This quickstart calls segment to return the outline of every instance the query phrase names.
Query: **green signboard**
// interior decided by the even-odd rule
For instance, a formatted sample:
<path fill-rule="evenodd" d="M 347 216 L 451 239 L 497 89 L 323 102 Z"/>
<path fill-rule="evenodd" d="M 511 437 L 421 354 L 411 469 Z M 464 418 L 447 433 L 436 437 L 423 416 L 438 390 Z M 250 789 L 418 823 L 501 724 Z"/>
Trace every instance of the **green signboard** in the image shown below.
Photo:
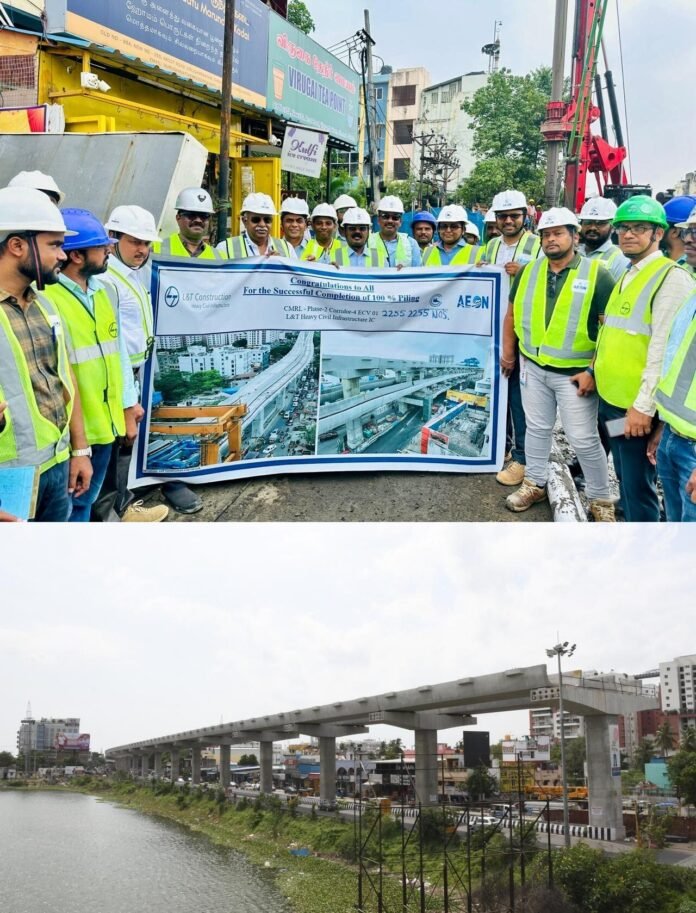
<path fill-rule="evenodd" d="M 319 130 L 353 145 L 357 143 L 359 112 L 359 76 L 355 72 L 298 29 L 276 14 L 270 13 L 267 108 L 287 121 Z"/>

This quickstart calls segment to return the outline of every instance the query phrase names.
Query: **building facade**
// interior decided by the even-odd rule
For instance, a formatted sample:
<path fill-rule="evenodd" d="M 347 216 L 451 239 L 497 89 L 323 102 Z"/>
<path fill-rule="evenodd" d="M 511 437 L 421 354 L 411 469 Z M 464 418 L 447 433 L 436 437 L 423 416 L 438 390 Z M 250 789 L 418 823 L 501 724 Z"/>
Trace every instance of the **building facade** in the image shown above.
<path fill-rule="evenodd" d="M 59 735 L 63 735 L 72 740 L 77 740 L 80 734 L 80 718 L 42 718 L 38 720 L 28 717 L 21 721 L 17 736 L 17 753 L 25 756 L 31 752 L 51 752 L 55 750 Z"/>
<path fill-rule="evenodd" d="M 688 727 L 696 727 L 696 654 L 677 656 L 672 660 L 659 663 L 661 709 L 674 723 L 675 732 L 682 732 Z"/>

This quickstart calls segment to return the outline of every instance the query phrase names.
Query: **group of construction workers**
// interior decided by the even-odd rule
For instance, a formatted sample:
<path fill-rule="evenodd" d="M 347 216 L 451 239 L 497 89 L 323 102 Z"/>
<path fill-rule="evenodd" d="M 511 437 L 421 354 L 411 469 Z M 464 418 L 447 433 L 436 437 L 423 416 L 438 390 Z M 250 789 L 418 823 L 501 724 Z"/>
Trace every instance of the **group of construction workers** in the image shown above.
<path fill-rule="evenodd" d="M 240 234 L 212 245 L 214 205 L 209 193 L 198 186 L 181 190 L 175 203 L 177 231 L 160 240 L 154 216 L 136 204 L 117 206 L 104 224 L 90 211 L 62 206 L 64 197 L 53 178 L 40 172 L 21 172 L 0 193 L 0 468 L 31 466 L 39 469 L 36 521 L 116 519 L 126 522 L 158 522 L 169 514 L 165 504 L 146 507 L 127 490 L 127 471 L 141 418 L 139 377 L 155 345 L 149 271 L 152 257 L 221 260 L 274 256 L 325 264 L 333 268 L 502 267 L 511 280 L 500 365 L 508 380 L 508 454 L 497 481 L 516 490 L 505 499 L 509 510 L 520 512 L 547 498 L 548 464 L 558 417 L 577 458 L 576 476 L 582 474 L 593 520 L 614 522 L 617 509 L 609 484 L 608 453 L 612 455 L 620 487 L 619 507 L 625 521 L 658 521 L 662 514 L 656 481 L 659 474 L 667 521 L 696 521 L 696 200 L 680 198 L 664 207 L 650 197 L 633 196 L 619 206 L 604 198 L 589 199 L 579 215 L 558 206 L 540 214 L 536 234 L 529 229 L 529 205 L 523 193 L 510 189 L 495 196 L 484 217 L 484 238 L 462 205 L 445 205 L 436 216 L 426 211 L 414 214 L 411 234 L 400 231 L 405 213 L 401 199 L 386 195 L 376 207 L 376 221 L 347 194 L 309 210 L 306 200 L 288 196 L 278 212 L 270 195 L 250 193 L 242 204 Z M 195 513 L 203 507 L 199 494 L 181 482 L 163 484 L 163 496 L 178 512 Z M 272 225 L 280 216 L 280 237 L 272 236 Z"/>

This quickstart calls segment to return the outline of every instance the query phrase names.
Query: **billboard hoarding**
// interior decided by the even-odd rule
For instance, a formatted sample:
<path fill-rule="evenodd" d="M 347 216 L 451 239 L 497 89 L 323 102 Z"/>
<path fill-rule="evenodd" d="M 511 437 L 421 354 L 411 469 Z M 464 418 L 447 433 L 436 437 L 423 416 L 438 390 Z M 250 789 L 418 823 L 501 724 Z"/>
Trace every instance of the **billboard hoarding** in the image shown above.
<path fill-rule="evenodd" d="M 56 733 L 54 741 L 54 749 L 62 751 L 90 751 L 90 734 L 80 734 L 76 736 L 70 735 L 63 732 Z"/>
<path fill-rule="evenodd" d="M 525 739 L 517 741 L 509 740 L 502 741 L 502 761 L 505 763 L 512 763 L 521 760 L 522 762 L 539 761 L 550 761 L 550 738 L 547 736 L 540 736 L 535 739 Z"/>
<path fill-rule="evenodd" d="M 48 33 L 66 32 L 137 58 L 147 63 L 173 72 L 179 77 L 194 80 L 218 91 L 221 87 L 224 29 L 224 0 L 143 0 L 137 4 L 129 0 L 113 0 L 109 3 L 97 4 L 92 0 L 47 0 Z M 236 0 L 233 78 L 233 98 L 265 108 L 266 97 L 269 9 L 259 0 Z"/>
<path fill-rule="evenodd" d="M 276 14 L 271 12 L 269 22 L 269 40 L 267 102 L 269 109 L 286 120 L 325 132 L 352 145 L 356 145 L 359 115 L 359 83 L 357 74 L 301 31 Z"/>

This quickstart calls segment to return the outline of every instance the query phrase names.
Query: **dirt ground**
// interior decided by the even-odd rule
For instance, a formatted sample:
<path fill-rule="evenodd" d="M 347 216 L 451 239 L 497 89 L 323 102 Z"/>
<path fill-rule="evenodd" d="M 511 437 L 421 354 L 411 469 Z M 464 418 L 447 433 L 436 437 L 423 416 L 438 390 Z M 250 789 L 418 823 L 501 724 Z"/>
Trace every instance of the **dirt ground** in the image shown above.
<path fill-rule="evenodd" d="M 207 485 L 196 487 L 204 501 L 204 509 L 197 514 L 185 516 L 170 510 L 169 521 L 200 522 L 286 522 L 290 521 L 429 522 L 553 522 L 548 503 L 537 504 L 524 514 L 515 514 L 505 509 L 504 500 L 511 490 L 502 486 L 489 474 L 371 473 L 289 475 Z M 145 496 L 146 504 L 158 503 L 163 498 L 157 489 Z"/>

